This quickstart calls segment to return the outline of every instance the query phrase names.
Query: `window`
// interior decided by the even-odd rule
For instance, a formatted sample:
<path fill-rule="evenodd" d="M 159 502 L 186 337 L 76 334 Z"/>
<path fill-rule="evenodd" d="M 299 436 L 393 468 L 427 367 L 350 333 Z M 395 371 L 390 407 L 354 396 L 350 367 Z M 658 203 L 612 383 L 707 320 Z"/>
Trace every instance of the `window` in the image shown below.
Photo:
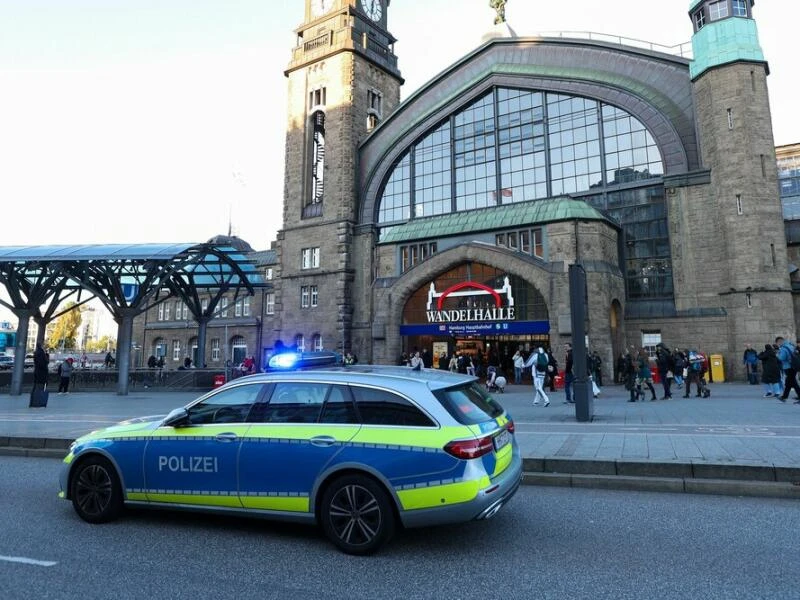
<path fill-rule="evenodd" d="M 326 87 L 321 87 L 316 89 L 309 92 L 309 111 L 319 106 L 324 106 L 326 103 Z"/>
<path fill-rule="evenodd" d="M 234 309 L 234 316 L 237 317 L 241 317 L 242 315 L 242 300 L 240 299 L 235 302 Z"/>
<path fill-rule="evenodd" d="M 733 129 L 733 120 L 732 109 L 728 107 L 727 112 L 728 127 L 730 131 L 731 130 Z"/>
<path fill-rule="evenodd" d="M 263 416 L 261 420 L 271 423 L 314 423 L 318 421 L 330 387 L 328 384 L 323 384 L 303 382 L 277 382 L 268 403 L 263 408 Z"/>
<path fill-rule="evenodd" d="M 265 271 L 265 279 L 270 280 L 274 279 L 273 278 L 273 268 L 266 268 Z"/>
<path fill-rule="evenodd" d="M 656 346 L 662 342 L 661 333 L 660 331 L 642 331 L 642 346 L 648 353 L 652 357 L 654 357 L 656 353 Z"/>
<path fill-rule="evenodd" d="M 189 420 L 193 425 L 203 424 L 226 423 L 241 423 L 246 422 L 253 406 L 264 388 L 263 384 L 247 384 L 223 390 L 211 396 L 189 408 Z"/>
<path fill-rule="evenodd" d="M 266 314 L 271 315 L 275 314 L 275 293 L 266 293 Z"/>
<path fill-rule="evenodd" d="M 733 16 L 740 17 L 747 17 L 747 0 L 732 0 Z"/>
<path fill-rule="evenodd" d="M 534 228 L 534 229 L 503 233 L 496 234 L 496 245 L 535 256 L 539 258 L 544 258 L 544 254 L 541 228 Z"/>
<path fill-rule="evenodd" d="M 295 337 L 295 345 L 298 352 L 304 352 L 305 350 L 305 343 L 303 334 L 297 334 Z"/>
<path fill-rule="evenodd" d="M 367 132 L 371 132 L 378 124 L 378 117 L 374 114 L 370 113 L 367 117 Z"/>
<path fill-rule="evenodd" d="M 705 14 L 702 8 L 694 14 L 694 19 L 696 30 L 700 30 L 705 24 Z"/>
<path fill-rule="evenodd" d="M 709 12 L 709 17 L 711 21 L 715 21 L 728 16 L 728 0 L 719 0 L 719 1 L 710 3 L 708 6 Z"/>
<path fill-rule="evenodd" d="M 227 317 L 228 315 L 228 298 L 223 298 L 222 297 L 220 305 L 221 304 L 220 316 L 223 317 Z"/>
<path fill-rule="evenodd" d="M 250 297 L 245 297 L 242 301 L 242 312 L 243 316 L 250 316 Z"/>
<path fill-rule="evenodd" d="M 314 114 L 312 118 L 312 135 L 311 158 L 311 183 L 310 196 L 308 204 L 314 205 L 323 203 L 324 187 L 325 145 L 325 116 L 323 112 L 319 111 Z"/>
<path fill-rule="evenodd" d="M 323 349 L 322 336 L 319 334 L 315 334 L 312 338 L 312 351 L 322 351 Z"/>
<path fill-rule="evenodd" d="M 231 340 L 232 358 L 233 365 L 240 365 L 244 360 L 247 355 L 247 346 L 245 340 L 242 336 L 236 336 Z"/>
<path fill-rule="evenodd" d="M 358 422 L 355 411 L 351 395 L 347 387 L 335 385 L 331 388 L 325 401 L 319 422 L 324 423 L 332 423 L 349 424 Z"/>
<path fill-rule="evenodd" d="M 743 206 L 742 201 L 741 194 L 736 194 L 737 212 L 738 216 L 743 214 Z"/>
<path fill-rule="evenodd" d="M 746 303 L 748 308 L 752 308 L 753 304 L 752 303 L 752 297 L 751 293 L 746 293 Z"/>
<path fill-rule="evenodd" d="M 315 286 L 310 286 L 310 290 L 311 296 L 310 300 L 311 302 L 311 307 L 317 307 L 318 305 L 318 286 L 314 285 Z"/>
<path fill-rule="evenodd" d="M 159 321 L 163 321 L 164 319 L 164 303 L 162 303 L 158 305 L 158 313 L 157 320 Z"/>
<path fill-rule="evenodd" d="M 189 315 L 188 304 L 184 303 L 182 307 L 182 319 L 187 320 Z"/>
<path fill-rule="evenodd" d="M 379 116 L 382 112 L 382 95 L 378 92 L 374 90 L 367 90 L 368 106 L 370 110 L 374 110 Z"/>
<path fill-rule="evenodd" d="M 201 301 L 201 310 L 204 315 L 208 309 L 209 302 L 208 298 L 203 298 Z"/>
<path fill-rule="evenodd" d="M 301 286 L 301 308 L 308 308 L 310 305 L 310 286 Z"/>
<path fill-rule="evenodd" d="M 437 253 L 437 242 L 424 243 L 408 246 L 404 246 L 400 247 L 401 261 L 401 267 L 403 273 L 415 265 L 426 260 Z"/>
<path fill-rule="evenodd" d="M 306 269 L 319 268 L 320 260 L 320 250 L 319 246 L 314 248 L 304 248 L 301 252 L 301 268 Z"/>
<path fill-rule="evenodd" d="M 173 361 L 179 361 L 181 358 L 181 346 L 179 340 L 173 340 L 172 344 L 173 348 Z"/>
<path fill-rule="evenodd" d="M 364 387 L 351 386 L 351 390 L 355 398 L 357 407 L 363 423 L 367 425 L 384 425 L 407 426 L 434 427 L 435 423 L 416 406 L 404 398 L 394 393 L 388 391 Z"/>
<path fill-rule="evenodd" d="M 219 338 L 212 338 L 211 341 L 211 361 L 220 361 L 220 342 Z"/>
<path fill-rule="evenodd" d="M 170 318 L 170 306 L 168 303 L 164 302 L 163 304 L 164 308 L 164 320 L 169 322 Z"/>
<path fill-rule="evenodd" d="M 180 301 L 176 301 L 175 306 L 175 319 L 177 320 L 181 318 L 182 307 L 182 303 Z"/>

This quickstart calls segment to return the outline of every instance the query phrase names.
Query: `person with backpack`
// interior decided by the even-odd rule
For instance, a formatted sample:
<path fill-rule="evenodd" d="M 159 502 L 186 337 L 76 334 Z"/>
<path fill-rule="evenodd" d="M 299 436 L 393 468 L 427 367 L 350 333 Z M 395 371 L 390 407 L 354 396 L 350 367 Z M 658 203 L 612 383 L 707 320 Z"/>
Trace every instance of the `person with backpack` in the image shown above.
<path fill-rule="evenodd" d="M 783 393 L 778 399 L 785 403 L 792 389 L 796 391 L 798 398 L 794 403 L 800 405 L 800 385 L 797 380 L 797 374 L 800 369 L 800 356 L 796 351 L 795 347 L 787 340 L 780 336 L 775 339 L 775 345 L 778 346 L 777 358 L 785 375 L 785 381 Z"/>
<path fill-rule="evenodd" d="M 671 391 L 671 386 L 675 368 L 673 358 L 671 353 L 665 344 L 659 343 L 656 347 L 656 364 L 663 388 L 664 392 L 663 400 L 672 398 Z"/>
<path fill-rule="evenodd" d="M 550 359 L 541 346 L 536 351 L 532 353 L 524 365 L 527 368 L 531 368 L 535 390 L 535 394 L 533 404 L 538 406 L 540 395 L 543 399 L 544 407 L 549 406 L 550 402 L 548 397 L 544 390 L 544 381 Z"/>
<path fill-rule="evenodd" d="M 703 392 L 703 387 L 701 383 L 701 378 L 703 374 L 705 357 L 700 353 L 694 350 L 687 350 L 686 354 L 688 362 L 685 392 L 683 398 L 689 398 L 692 384 L 695 383 L 697 392 L 695 397 L 701 397 Z"/>

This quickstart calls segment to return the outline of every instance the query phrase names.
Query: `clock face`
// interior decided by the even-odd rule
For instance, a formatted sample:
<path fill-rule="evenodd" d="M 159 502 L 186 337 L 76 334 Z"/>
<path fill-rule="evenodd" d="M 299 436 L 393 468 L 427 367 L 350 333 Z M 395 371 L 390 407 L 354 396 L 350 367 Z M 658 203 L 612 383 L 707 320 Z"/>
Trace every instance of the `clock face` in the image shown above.
<path fill-rule="evenodd" d="M 311 5 L 312 13 L 316 16 L 322 15 L 330 10 L 332 6 L 333 0 L 312 0 Z"/>
<path fill-rule="evenodd" d="M 382 7 L 381 0 L 361 0 L 361 5 L 362 9 L 370 19 L 376 22 L 380 20 L 382 16 Z"/>

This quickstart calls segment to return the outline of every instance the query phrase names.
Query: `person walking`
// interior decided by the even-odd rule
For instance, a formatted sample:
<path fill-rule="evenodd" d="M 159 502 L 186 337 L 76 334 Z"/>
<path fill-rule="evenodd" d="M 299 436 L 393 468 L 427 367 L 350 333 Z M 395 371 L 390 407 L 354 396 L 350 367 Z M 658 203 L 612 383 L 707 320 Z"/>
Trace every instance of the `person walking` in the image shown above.
<path fill-rule="evenodd" d="M 598 352 L 595 350 L 591 355 L 590 359 L 591 369 L 590 375 L 594 378 L 593 379 L 599 387 L 603 387 L 602 378 L 602 360 Z"/>
<path fill-rule="evenodd" d="M 630 396 L 628 402 L 636 402 L 638 398 L 638 394 L 637 390 L 636 381 L 637 370 L 636 361 L 633 354 L 634 348 L 632 347 L 630 351 L 626 351 L 623 357 L 624 359 L 624 363 L 621 370 L 621 376 L 626 389 L 629 391 Z"/>
<path fill-rule="evenodd" d="M 566 351 L 565 360 L 564 381 L 565 385 L 564 389 L 565 391 L 565 403 L 574 403 L 572 384 L 574 383 L 572 346 L 569 342 L 565 344 Z"/>
<path fill-rule="evenodd" d="M 703 364 L 705 359 L 703 355 L 694 350 L 687 349 L 685 353 L 687 358 L 687 367 L 686 372 L 687 374 L 685 382 L 684 398 L 689 398 L 691 393 L 692 383 L 696 385 L 696 397 L 702 397 L 702 390 L 701 379 L 703 375 Z"/>
<path fill-rule="evenodd" d="M 675 348 L 673 355 L 673 369 L 674 381 L 678 388 L 682 388 L 684 381 L 684 374 L 687 366 L 687 362 L 684 354 L 679 348 Z"/>
<path fill-rule="evenodd" d="M 553 354 L 551 349 L 547 348 L 546 352 L 548 356 L 549 362 L 547 371 L 547 375 L 545 379 L 545 386 L 549 388 L 550 393 L 556 393 L 556 378 L 558 374 L 558 363 Z"/>
<path fill-rule="evenodd" d="M 39 387 L 42 389 L 46 389 L 47 384 L 49 357 L 40 344 L 37 344 L 33 359 L 34 359 L 34 381 L 30 397 L 30 405 L 33 406 L 33 398 L 35 390 Z"/>
<path fill-rule="evenodd" d="M 453 373 L 456 373 L 458 369 L 458 354 L 454 353 L 451 357 L 449 361 L 449 371 Z"/>
<path fill-rule="evenodd" d="M 759 360 L 757 351 L 753 348 L 751 343 L 747 342 L 742 361 L 745 368 L 748 382 L 752 385 L 758 385 L 758 360 Z"/>
<path fill-rule="evenodd" d="M 616 384 L 625 383 L 625 376 L 626 362 L 625 353 L 621 352 L 615 363 L 614 368 L 614 383 Z"/>
<path fill-rule="evenodd" d="M 674 362 L 671 354 L 669 350 L 662 342 L 656 345 L 656 365 L 662 384 L 664 391 L 664 395 L 662 399 L 671 399 L 671 388 L 674 366 Z"/>
<path fill-rule="evenodd" d="M 412 370 L 421 370 L 423 367 L 423 362 L 421 357 L 419 351 L 415 351 L 410 361 L 409 365 Z"/>
<path fill-rule="evenodd" d="M 58 366 L 58 372 L 60 379 L 58 391 L 58 395 L 69 394 L 69 385 L 73 367 L 73 358 L 68 358 Z"/>
<path fill-rule="evenodd" d="M 781 368 L 785 375 L 785 380 L 784 389 L 782 395 L 778 397 L 778 401 L 785 402 L 793 388 L 796 392 L 799 398 L 793 403 L 800 404 L 800 385 L 797 380 L 798 367 L 800 366 L 800 356 L 797 355 L 795 347 L 787 340 L 780 336 L 775 339 L 775 344 L 778 348 L 777 358 L 781 364 Z"/>
<path fill-rule="evenodd" d="M 515 353 L 512 358 L 514 369 L 514 383 L 518 385 L 522 383 L 523 371 L 525 364 L 525 360 L 522 355 L 520 350 L 518 349 Z"/>
<path fill-rule="evenodd" d="M 762 361 L 762 370 L 761 381 L 765 391 L 764 398 L 774 397 L 778 398 L 781 394 L 780 377 L 780 364 L 778 360 L 774 349 L 771 344 L 765 344 L 765 350 L 757 355 L 758 359 Z"/>
<path fill-rule="evenodd" d="M 637 397 L 643 400 L 644 398 L 644 392 L 642 388 L 642 384 L 646 384 L 651 393 L 650 401 L 655 401 L 657 398 L 652 382 L 652 376 L 650 366 L 649 356 L 646 350 L 643 348 L 639 350 L 637 361 Z"/>
<path fill-rule="evenodd" d="M 533 404 L 538 406 L 540 397 L 543 399 L 544 407 L 549 406 L 550 402 L 548 397 L 544 390 L 544 381 L 549 363 L 549 359 L 543 348 L 539 347 L 535 352 L 531 353 L 524 365 L 525 368 L 531 368 L 534 388 L 535 392 Z"/>

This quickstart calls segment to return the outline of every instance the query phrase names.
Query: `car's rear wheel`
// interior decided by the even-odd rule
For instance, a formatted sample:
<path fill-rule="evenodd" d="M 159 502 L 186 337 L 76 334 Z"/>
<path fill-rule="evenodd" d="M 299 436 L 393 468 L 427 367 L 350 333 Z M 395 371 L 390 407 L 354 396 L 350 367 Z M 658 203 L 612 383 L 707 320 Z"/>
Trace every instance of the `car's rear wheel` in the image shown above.
<path fill-rule="evenodd" d="M 113 520 L 118 517 L 123 507 L 123 499 L 120 481 L 115 469 L 107 459 L 99 456 L 94 456 L 86 459 L 77 466 L 72 476 L 70 489 L 73 506 L 75 510 L 82 519 L 91 523 L 103 523 Z"/>
<path fill-rule="evenodd" d="M 337 479 L 325 490 L 321 505 L 321 523 L 326 536 L 340 549 L 348 554 L 363 555 L 370 554 L 376 551 L 392 537 L 395 527 L 395 518 L 390 498 L 384 488 L 372 479 L 358 475 L 348 475 Z"/>

